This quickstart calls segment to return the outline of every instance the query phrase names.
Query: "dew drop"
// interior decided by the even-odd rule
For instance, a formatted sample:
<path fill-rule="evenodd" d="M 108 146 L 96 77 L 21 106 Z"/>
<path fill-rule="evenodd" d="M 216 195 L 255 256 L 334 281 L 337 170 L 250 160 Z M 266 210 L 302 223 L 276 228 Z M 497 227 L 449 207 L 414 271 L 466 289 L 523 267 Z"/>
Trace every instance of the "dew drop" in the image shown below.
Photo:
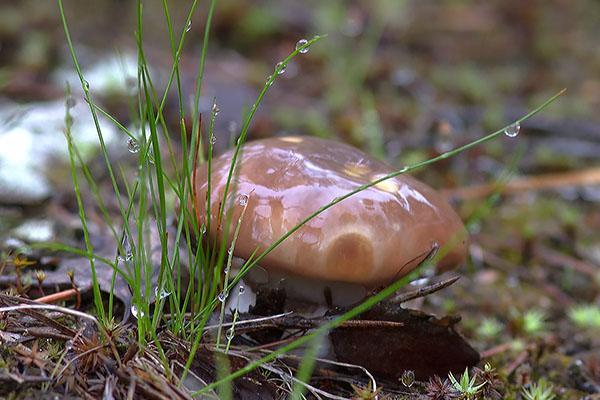
<path fill-rule="evenodd" d="M 250 195 L 245 194 L 241 194 L 238 198 L 238 204 L 241 206 L 246 206 L 248 202 L 249 196 Z"/>
<path fill-rule="evenodd" d="M 403 385 L 409 388 L 412 386 L 415 380 L 415 376 L 414 371 L 410 370 L 405 370 L 402 375 L 401 377 L 401 381 Z"/>
<path fill-rule="evenodd" d="M 234 335 L 235 337 L 235 332 L 233 326 L 226 331 L 226 338 L 229 340 L 233 339 Z"/>
<path fill-rule="evenodd" d="M 130 137 L 127 141 L 127 148 L 129 152 L 133 154 L 138 153 L 140 148 L 138 143 L 135 139 Z"/>
<path fill-rule="evenodd" d="M 505 129 L 504 131 L 505 135 L 512 138 L 517 136 L 519 134 L 520 130 L 520 125 L 517 121 L 516 123 L 512 124 Z"/>
<path fill-rule="evenodd" d="M 164 289 L 159 290 L 159 289 L 157 286 L 154 291 L 155 297 L 159 301 L 164 299 L 168 297 L 171 293 L 168 291 Z"/>
<path fill-rule="evenodd" d="M 88 81 L 86 80 L 84 80 L 84 83 L 85 89 L 89 89 L 90 87 L 90 85 Z"/>
<path fill-rule="evenodd" d="M 304 39 L 300 39 L 296 44 L 296 50 L 298 50 L 300 54 L 305 54 L 309 51 L 309 47 L 302 47 L 308 44 L 308 40 Z"/>
<path fill-rule="evenodd" d="M 287 67 L 287 64 L 283 63 L 284 62 L 280 62 L 276 64 L 275 68 L 278 74 L 280 75 L 284 73 Z"/>
<path fill-rule="evenodd" d="M 228 294 L 225 290 L 218 295 L 218 300 L 223 303 L 227 298 Z"/>
<path fill-rule="evenodd" d="M 192 26 L 192 22 L 193 21 L 189 20 L 186 26 L 185 33 L 186 31 L 186 33 L 190 31 Z"/>
<path fill-rule="evenodd" d="M 245 291 L 245 286 L 241 285 L 239 287 L 239 294 L 243 294 Z"/>
<path fill-rule="evenodd" d="M 217 141 L 217 139 L 215 135 L 213 133 L 210 138 L 210 142 L 211 144 L 215 144 Z"/>
<path fill-rule="evenodd" d="M 131 312 L 133 316 L 137 319 L 144 317 L 145 313 L 142 311 L 138 310 L 137 306 L 133 305 L 131 307 Z"/>
<path fill-rule="evenodd" d="M 219 114 L 220 110 L 220 109 L 217 103 L 215 102 L 212 107 L 212 112 L 215 116 Z"/>
<path fill-rule="evenodd" d="M 119 254 L 118 258 L 121 259 L 118 261 L 131 261 L 133 258 L 133 252 L 132 247 L 127 234 L 125 234 L 121 243 L 122 248 L 124 253 L 124 258 L 122 254 Z"/>
<path fill-rule="evenodd" d="M 422 278 L 416 279 L 410 282 L 410 285 L 413 286 L 421 286 L 427 284 L 429 280 L 429 278 L 425 277 L 426 278 Z"/>

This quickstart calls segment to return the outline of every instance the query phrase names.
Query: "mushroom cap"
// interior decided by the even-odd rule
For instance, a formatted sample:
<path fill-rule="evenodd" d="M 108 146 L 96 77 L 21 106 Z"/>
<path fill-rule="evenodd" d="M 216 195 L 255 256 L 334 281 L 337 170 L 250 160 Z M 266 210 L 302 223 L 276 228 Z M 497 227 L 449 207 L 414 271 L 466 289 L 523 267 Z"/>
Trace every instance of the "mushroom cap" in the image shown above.
<path fill-rule="evenodd" d="M 260 265 L 268 271 L 275 271 L 323 281 L 354 283 L 370 288 L 387 284 L 411 272 L 436 245 L 451 247 L 438 264 L 438 268 L 450 269 L 466 259 L 467 236 L 463 223 L 445 199 L 430 187 L 403 173 L 353 195 L 323 212 L 308 222 L 262 259 Z M 336 198 L 394 171 L 392 167 L 351 146 L 337 142 L 309 137 L 289 136 L 259 140 L 245 143 L 239 155 L 237 172 L 232 179 L 225 210 L 230 213 L 229 244 L 243 208 L 247 208 L 242 219 L 234 254 L 247 259 L 258 248 L 258 254 L 312 213 Z M 212 160 L 211 193 L 211 240 L 219 240 L 223 230 L 217 221 L 233 153 L 231 150 Z M 196 177 L 195 210 L 200 222 L 206 220 L 207 164 L 201 166 Z"/>

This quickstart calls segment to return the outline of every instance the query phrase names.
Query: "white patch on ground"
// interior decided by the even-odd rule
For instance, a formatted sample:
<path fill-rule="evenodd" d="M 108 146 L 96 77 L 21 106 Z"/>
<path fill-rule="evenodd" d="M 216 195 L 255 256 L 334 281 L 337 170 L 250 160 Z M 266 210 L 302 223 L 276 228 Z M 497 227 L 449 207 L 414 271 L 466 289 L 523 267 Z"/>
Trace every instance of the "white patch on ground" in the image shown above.
<path fill-rule="evenodd" d="M 64 168 L 68 174 L 68 151 L 64 134 L 65 124 L 65 100 L 31 103 L 25 106 L 7 101 L 0 101 L 0 203 L 35 204 L 50 196 L 52 191 L 47 179 L 46 172 L 54 172 L 56 168 Z M 72 135 L 84 159 L 88 159 L 98 151 L 99 145 L 97 132 L 88 105 L 79 99 L 71 110 L 73 120 Z M 115 143 L 120 136 L 112 123 L 100 116 L 100 126 L 107 146 Z M 61 160 L 63 164 L 55 163 L 54 160 Z"/>

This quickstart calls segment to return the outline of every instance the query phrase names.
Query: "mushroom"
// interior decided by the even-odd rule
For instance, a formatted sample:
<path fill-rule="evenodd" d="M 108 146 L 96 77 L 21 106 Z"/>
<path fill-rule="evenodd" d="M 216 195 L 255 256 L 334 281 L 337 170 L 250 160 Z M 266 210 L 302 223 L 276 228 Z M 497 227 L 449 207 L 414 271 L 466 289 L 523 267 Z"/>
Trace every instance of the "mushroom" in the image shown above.
<path fill-rule="evenodd" d="M 467 236 L 463 223 L 444 198 L 427 185 L 407 175 L 397 175 L 355 194 L 323 212 L 305 224 L 260 261 L 261 270 L 253 267 L 247 277 L 253 283 L 285 286 L 287 297 L 323 304 L 348 305 L 361 300 L 368 291 L 390 283 L 413 271 L 436 246 L 452 245 L 438 264 L 438 269 L 447 270 L 460 264 L 466 259 Z M 364 184 L 371 182 L 393 172 L 394 168 L 349 145 L 311 137 L 286 136 L 248 142 L 242 148 L 226 204 L 226 210 L 231 213 L 228 246 L 242 210 L 246 206 L 234 251 L 236 256 L 246 259 L 257 249 L 259 253 L 320 207 Z M 211 217 L 209 237 L 213 240 L 223 240 L 223 225 L 218 223 L 218 215 L 234 151 L 229 151 L 213 159 L 211 179 Z M 207 168 L 203 165 L 196 176 L 194 206 L 200 222 L 206 220 Z"/>

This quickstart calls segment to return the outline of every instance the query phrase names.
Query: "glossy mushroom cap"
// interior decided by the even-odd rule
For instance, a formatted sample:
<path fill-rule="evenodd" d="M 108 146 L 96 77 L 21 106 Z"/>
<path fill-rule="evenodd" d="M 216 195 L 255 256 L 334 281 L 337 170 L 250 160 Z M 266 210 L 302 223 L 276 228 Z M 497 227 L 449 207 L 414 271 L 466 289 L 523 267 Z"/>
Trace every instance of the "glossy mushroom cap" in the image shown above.
<path fill-rule="evenodd" d="M 467 237 L 463 223 L 448 203 L 430 187 L 407 175 L 398 175 L 356 194 L 318 215 L 289 237 L 261 261 L 260 265 L 269 272 L 289 274 L 320 281 L 351 283 L 370 288 L 388 284 L 412 271 L 436 245 L 442 247 L 452 242 L 452 247 L 439 264 L 437 268 L 448 269 L 463 262 L 466 256 Z M 259 253 L 320 207 L 358 187 L 392 172 L 393 168 L 346 144 L 310 137 L 290 136 L 253 141 L 245 144 L 238 160 L 237 182 L 231 203 L 232 220 L 230 230 L 230 238 L 244 205 L 247 207 L 234 251 L 237 256 L 247 259 L 258 247 Z M 217 229 L 218 208 L 221 203 L 233 152 L 229 151 L 212 161 L 211 238 L 219 240 L 222 231 Z M 206 212 L 207 170 L 205 164 L 197 173 L 195 206 L 199 221 L 205 220 Z"/>

